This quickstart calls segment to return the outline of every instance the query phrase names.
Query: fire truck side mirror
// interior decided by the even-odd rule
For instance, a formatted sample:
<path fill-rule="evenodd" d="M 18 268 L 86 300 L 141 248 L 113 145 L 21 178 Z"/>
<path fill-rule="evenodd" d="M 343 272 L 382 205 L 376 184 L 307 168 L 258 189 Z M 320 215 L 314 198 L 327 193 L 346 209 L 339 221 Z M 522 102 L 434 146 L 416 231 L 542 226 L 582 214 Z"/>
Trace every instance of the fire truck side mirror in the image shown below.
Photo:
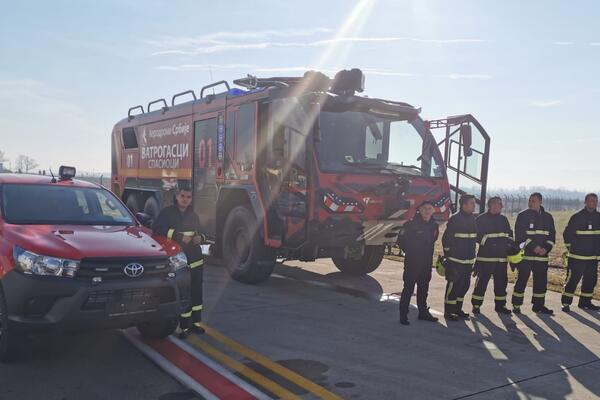
<path fill-rule="evenodd" d="M 472 141 L 472 131 L 471 126 L 467 124 L 468 125 L 462 125 L 460 128 L 460 134 L 462 142 L 463 148 L 463 153 L 465 157 L 468 157 L 472 155 L 472 147 L 471 149 Z"/>
<path fill-rule="evenodd" d="M 148 228 L 152 228 L 153 222 L 153 217 L 148 214 L 141 212 L 139 212 L 135 214 L 135 215 L 138 221 L 139 221 L 141 225 Z"/>

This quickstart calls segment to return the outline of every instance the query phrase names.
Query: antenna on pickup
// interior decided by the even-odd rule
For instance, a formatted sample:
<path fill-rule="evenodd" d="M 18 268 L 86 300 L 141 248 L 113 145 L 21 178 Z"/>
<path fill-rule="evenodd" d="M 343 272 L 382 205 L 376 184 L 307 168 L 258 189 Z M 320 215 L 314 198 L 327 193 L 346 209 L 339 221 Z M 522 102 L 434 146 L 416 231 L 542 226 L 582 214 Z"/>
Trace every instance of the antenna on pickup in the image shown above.
<path fill-rule="evenodd" d="M 57 183 L 57 181 L 50 167 L 49 170 L 49 171 L 52 177 L 51 183 Z"/>

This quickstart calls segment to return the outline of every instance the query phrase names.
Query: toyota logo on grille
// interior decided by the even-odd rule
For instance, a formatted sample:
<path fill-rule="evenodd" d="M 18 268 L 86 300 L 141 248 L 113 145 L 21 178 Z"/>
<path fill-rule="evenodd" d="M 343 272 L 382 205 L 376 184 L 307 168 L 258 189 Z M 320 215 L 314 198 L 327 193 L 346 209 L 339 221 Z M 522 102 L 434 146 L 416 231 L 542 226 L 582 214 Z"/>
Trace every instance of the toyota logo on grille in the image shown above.
<path fill-rule="evenodd" d="M 138 263 L 129 263 L 131 264 L 127 264 L 124 268 L 124 274 L 129 277 L 132 278 L 136 278 L 142 275 L 144 271 L 144 266 Z"/>

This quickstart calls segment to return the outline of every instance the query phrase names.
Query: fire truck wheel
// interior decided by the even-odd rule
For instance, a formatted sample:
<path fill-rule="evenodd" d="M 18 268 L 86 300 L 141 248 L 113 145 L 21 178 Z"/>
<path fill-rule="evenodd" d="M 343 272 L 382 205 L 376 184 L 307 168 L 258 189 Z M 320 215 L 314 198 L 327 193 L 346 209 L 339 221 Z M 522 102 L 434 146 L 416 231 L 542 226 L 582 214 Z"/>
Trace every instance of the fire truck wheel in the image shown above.
<path fill-rule="evenodd" d="M 20 344 L 17 336 L 16 336 L 14 331 L 9 331 L 8 322 L 8 312 L 3 292 L 0 287 L 0 362 L 10 362 L 15 360 L 17 355 Z"/>
<path fill-rule="evenodd" d="M 178 319 L 168 319 L 160 321 L 155 321 L 142 323 L 136 326 L 138 330 L 144 338 L 153 339 L 162 339 L 167 337 L 171 334 L 177 329 L 178 323 Z"/>
<path fill-rule="evenodd" d="M 157 221 L 156 220 L 160 211 L 160 208 L 158 202 L 155 197 L 149 197 L 146 201 L 145 203 L 143 212 L 148 215 L 151 216 L 153 221 Z"/>
<path fill-rule="evenodd" d="M 140 212 L 140 208 L 139 203 L 138 196 L 134 194 L 130 194 L 127 198 L 126 201 L 126 205 L 134 214 L 138 212 Z"/>
<path fill-rule="evenodd" d="M 257 284 L 262 282 L 269 278 L 274 268 L 276 260 L 274 252 L 263 244 L 259 230 L 260 226 L 255 217 L 253 212 L 246 206 L 238 206 L 230 212 L 225 222 L 223 238 L 223 254 L 225 263 L 232 277 L 239 282 L 250 284 Z"/>
<path fill-rule="evenodd" d="M 334 263 L 341 272 L 353 275 L 364 275 L 372 272 L 376 270 L 382 261 L 384 254 L 385 246 L 365 246 L 365 250 L 363 256 L 359 259 L 351 259 L 340 257 L 331 257 Z"/>

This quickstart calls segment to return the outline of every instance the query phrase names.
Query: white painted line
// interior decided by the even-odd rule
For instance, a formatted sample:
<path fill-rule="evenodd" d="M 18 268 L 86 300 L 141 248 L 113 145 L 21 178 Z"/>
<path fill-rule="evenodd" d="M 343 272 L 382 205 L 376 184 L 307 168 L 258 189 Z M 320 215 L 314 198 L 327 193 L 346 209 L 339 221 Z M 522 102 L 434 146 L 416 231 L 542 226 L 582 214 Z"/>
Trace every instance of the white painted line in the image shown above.
<path fill-rule="evenodd" d="M 183 385 L 200 395 L 207 400 L 219 400 L 219 398 L 181 370 L 164 357 L 147 345 L 124 330 L 120 330 L 128 341 L 151 360 L 167 372 L 171 376 Z"/>
<path fill-rule="evenodd" d="M 492 342 L 485 340 L 483 340 L 483 344 L 485 348 L 489 351 L 490 355 L 496 360 L 501 360 L 503 361 L 508 360 L 508 357 Z"/>
<path fill-rule="evenodd" d="M 260 400 L 272 400 L 272 398 L 267 395 L 234 374 L 210 358 L 203 354 L 191 345 L 184 341 L 171 335 L 167 339 L 183 350 L 193 356 L 224 377 L 255 397 Z"/>

